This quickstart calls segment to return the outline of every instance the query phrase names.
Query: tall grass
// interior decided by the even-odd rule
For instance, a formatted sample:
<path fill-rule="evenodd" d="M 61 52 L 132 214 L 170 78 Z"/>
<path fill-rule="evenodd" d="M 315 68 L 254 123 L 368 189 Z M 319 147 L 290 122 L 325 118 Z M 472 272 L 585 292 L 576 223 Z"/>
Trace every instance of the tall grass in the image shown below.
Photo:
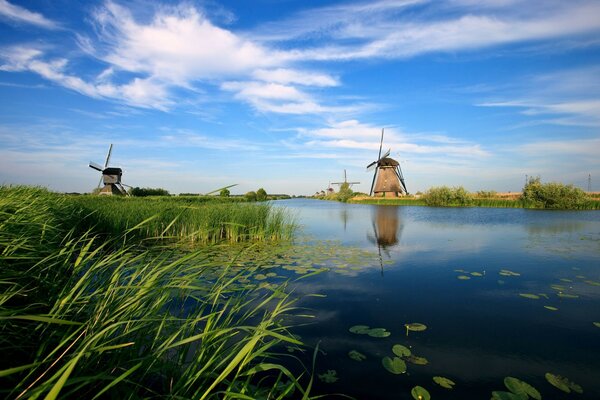
<path fill-rule="evenodd" d="M 133 198 L 89 196 L 84 196 L 70 199 L 85 216 L 81 222 L 101 233 L 116 235 L 120 234 L 131 228 L 142 224 L 134 233 L 146 237 L 184 239 L 202 244 L 222 242 L 237 242 L 251 240 L 265 240 L 290 239 L 295 229 L 295 224 L 283 208 L 273 208 L 265 203 L 258 204 L 207 202 L 194 203 L 175 198 Z"/>
<path fill-rule="evenodd" d="M 136 238 L 135 230 L 144 228 L 144 222 L 109 240 L 74 225 L 80 210 L 66 199 L 40 189 L 0 187 L 0 349 L 3 355 L 0 361 L 0 392 L 7 398 L 135 398 L 158 397 L 208 399 L 269 397 L 282 398 L 293 391 L 297 397 L 308 398 L 308 393 L 293 374 L 280 363 L 274 349 L 282 343 L 301 344 L 288 331 L 289 318 L 295 313 L 294 301 L 286 292 L 285 285 L 260 288 L 239 281 L 248 282 L 249 270 L 234 270 L 226 265 L 215 265 L 202 250 L 193 252 L 139 250 L 137 242 L 123 237 Z"/>

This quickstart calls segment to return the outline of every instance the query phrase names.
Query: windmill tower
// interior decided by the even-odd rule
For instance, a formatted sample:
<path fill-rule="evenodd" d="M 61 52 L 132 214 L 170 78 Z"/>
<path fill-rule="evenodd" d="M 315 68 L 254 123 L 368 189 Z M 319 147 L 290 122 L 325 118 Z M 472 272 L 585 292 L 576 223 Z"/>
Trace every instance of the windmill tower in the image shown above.
<path fill-rule="evenodd" d="M 127 193 L 123 186 L 124 186 L 121 182 L 122 172 L 122 168 L 112 167 L 108 166 L 112 152 L 113 144 L 110 145 L 105 162 L 104 167 L 92 162 L 89 163 L 89 167 L 98 171 L 102 174 L 98 185 L 98 189 L 103 183 L 104 186 L 99 193 L 99 195 L 127 195 Z"/>
<path fill-rule="evenodd" d="M 375 167 L 375 171 L 370 192 L 370 196 L 381 197 L 396 197 L 406 195 L 408 194 L 399 162 L 389 157 L 391 150 L 388 150 L 382 157 L 381 155 L 384 132 L 384 128 L 382 131 L 378 159 L 367 166 L 367 170 L 371 170 Z"/>
<path fill-rule="evenodd" d="M 360 184 L 360 182 L 348 182 L 347 179 L 346 169 L 344 169 L 344 181 L 342 182 L 332 182 L 331 184 L 337 185 L 348 184 L 348 187 L 350 187 L 355 184 Z"/>

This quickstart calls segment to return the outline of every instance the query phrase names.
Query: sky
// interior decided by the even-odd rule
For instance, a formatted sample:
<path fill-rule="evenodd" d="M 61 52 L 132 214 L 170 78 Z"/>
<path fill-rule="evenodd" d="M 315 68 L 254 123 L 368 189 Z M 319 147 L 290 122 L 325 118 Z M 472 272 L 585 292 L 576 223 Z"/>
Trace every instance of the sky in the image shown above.
<path fill-rule="evenodd" d="M 123 168 L 123 182 L 131 186 L 163 188 L 172 193 L 205 193 L 233 183 L 232 195 L 263 188 L 269 193 L 310 195 L 344 179 L 344 169 L 355 191 L 369 192 L 374 172 L 365 169 L 378 156 L 381 133 L 384 128 L 383 152 L 391 148 L 391 157 L 399 161 L 410 193 L 436 186 L 463 186 L 468 190 L 521 191 L 527 176 L 575 185 L 587 191 L 590 176 L 592 191 L 600 188 L 600 1 L 572 0 L 379 0 L 363 1 L 243 0 L 141 1 L 0 0 L 0 185 L 39 185 L 60 192 L 89 192 L 97 186 L 100 173 L 88 167 L 90 160 L 103 165 L 110 143 L 114 144 L 110 165 Z"/>

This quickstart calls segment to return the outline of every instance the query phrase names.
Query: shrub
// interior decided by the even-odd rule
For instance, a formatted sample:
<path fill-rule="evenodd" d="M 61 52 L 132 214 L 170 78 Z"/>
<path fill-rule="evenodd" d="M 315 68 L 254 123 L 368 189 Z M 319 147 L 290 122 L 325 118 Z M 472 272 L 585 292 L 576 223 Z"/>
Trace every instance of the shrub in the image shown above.
<path fill-rule="evenodd" d="M 259 188 L 256 192 L 256 200 L 259 201 L 263 201 L 267 200 L 267 193 L 263 188 Z"/>
<path fill-rule="evenodd" d="M 461 186 L 450 188 L 446 186 L 442 186 L 440 187 L 434 187 L 429 189 L 422 197 L 426 204 L 430 206 L 466 206 L 470 204 L 472 200 L 468 191 Z"/>
<path fill-rule="evenodd" d="M 167 190 L 160 188 L 146 188 L 134 187 L 129 190 L 129 194 L 132 196 L 136 197 L 159 196 L 170 196 L 169 192 Z"/>
<path fill-rule="evenodd" d="M 256 201 L 257 201 L 257 196 L 256 192 L 252 191 L 250 191 L 245 194 L 245 196 L 246 200 L 251 202 Z"/>
<path fill-rule="evenodd" d="M 337 194 L 337 200 L 342 202 L 346 202 L 351 198 L 352 198 L 354 194 L 350 186 L 347 182 L 345 182 L 340 185 L 340 188 Z"/>
<path fill-rule="evenodd" d="M 523 189 L 522 199 L 526 207 L 553 209 L 579 209 L 584 207 L 588 201 L 588 197 L 584 191 L 571 185 L 567 185 L 555 182 L 546 183 L 542 183 L 540 177 L 531 177 Z"/>
<path fill-rule="evenodd" d="M 220 197 L 229 197 L 230 195 L 230 191 L 226 188 L 225 188 L 221 190 L 219 194 Z"/>

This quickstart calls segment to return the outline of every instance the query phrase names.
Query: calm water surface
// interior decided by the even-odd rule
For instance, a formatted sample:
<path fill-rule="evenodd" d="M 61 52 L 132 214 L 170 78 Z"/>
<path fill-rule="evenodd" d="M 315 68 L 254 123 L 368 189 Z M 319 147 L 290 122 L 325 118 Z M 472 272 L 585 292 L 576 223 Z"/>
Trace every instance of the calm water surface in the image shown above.
<path fill-rule="evenodd" d="M 574 212 L 479 208 L 442 208 L 351 205 L 334 202 L 295 199 L 275 202 L 276 207 L 285 207 L 297 215 L 303 234 L 318 240 L 339 240 L 343 245 L 372 251 L 373 259 L 352 277 L 329 272 L 298 281 L 297 293 L 318 293 L 328 296 L 323 298 L 305 298 L 301 304 L 317 315 L 312 324 L 300 327 L 296 331 L 306 343 L 320 345 L 316 373 L 335 370 L 339 380 L 334 383 L 317 382 L 317 390 L 329 393 L 344 393 L 359 399 L 409 399 L 412 386 L 419 385 L 428 389 L 434 399 L 489 399 L 493 390 L 506 390 L 502 380 L 507 376 L 517 377 L 536 387 L 545 399 L 600 399 L 600 329 L 592 323 L 600 320 L 600 253 L 600 211 Z M 391 350 L 394 344 L 403 344 L 428 361 L 427 365 L 408 364 L 407 374 L 395 375 L 383 368 L 381 361 L 384 356 L 394 356 Z M 548 372 L 564 376 L 583 387 L 583 394 L 565 394 L 549 384 L 543 376 Z M 386 328 L 391 334 L 388 338 L 374 338 L 349 332 L 350 327 L 358 324 Z M 454 390 L 443 389 L 431 380 L 435 376 L 444 376 L 456 382 Z M 404 324 L 414 322 L 426 324 L 428 330 L 406 334 Z M 349 350 L 357 350 L 368 357 L 360 362 L 348 358 Z M 503 269 L 516 272 L 521 276 L 503 276 L 498 273 Z M 557 296 L 560 291 L 578 296 L 574 299 Z M 523 298 L 520 293 L 538 295 L 539 299 Z M 561 285 L 565 291 L 554 289 L 550 285 Z M 470 276 L 468 280 L 457 279 L 459 275 Z M 557 311 L 547 310 L 544 306 L 557 307 Z"/>

